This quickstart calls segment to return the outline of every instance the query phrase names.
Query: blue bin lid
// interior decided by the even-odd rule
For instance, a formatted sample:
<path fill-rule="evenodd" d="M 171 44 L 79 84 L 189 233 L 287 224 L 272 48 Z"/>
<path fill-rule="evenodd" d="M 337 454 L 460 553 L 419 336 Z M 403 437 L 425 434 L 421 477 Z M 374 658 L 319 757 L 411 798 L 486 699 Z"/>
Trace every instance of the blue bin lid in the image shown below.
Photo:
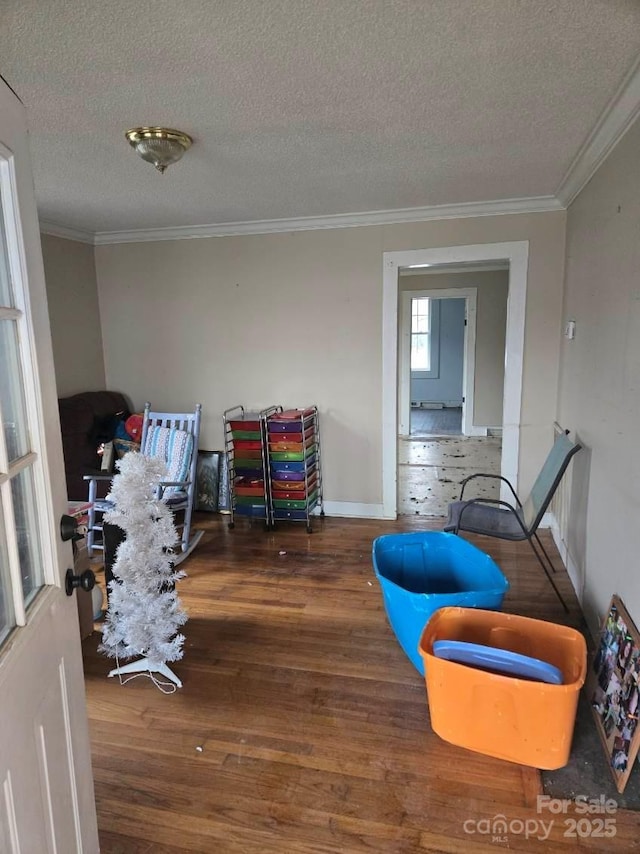
<path fill-rule="evenodd" d="M 467 642 L 452 640 L 442 640 L 433 642 L 433 653 L 436 657 L 482 669 L 495 671 L 505 675 L 559 685 L 563 684 L 562 672 L 555 666 L 547 662 L 508 650 Z"/>

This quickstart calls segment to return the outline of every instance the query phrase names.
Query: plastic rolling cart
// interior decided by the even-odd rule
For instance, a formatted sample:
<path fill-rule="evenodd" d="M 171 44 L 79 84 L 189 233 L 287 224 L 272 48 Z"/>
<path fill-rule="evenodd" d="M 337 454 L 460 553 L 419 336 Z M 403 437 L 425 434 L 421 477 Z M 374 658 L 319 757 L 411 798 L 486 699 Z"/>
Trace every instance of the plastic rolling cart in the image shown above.
<path fill-rule="evenodd" d="M 315 405 L 304 409 L 279 410 L 266 417 L 266 432 L 269 475 L 269 496 L 272 526 L 278 521 L 305 521 L 307 533 L 312 533 L 312 512 L 319 507 L 319 516 L 324 516 L 322 485 L 321 454 L 318 410 Z"/>
<path fill-rule="evenodd" d="M 280 411 L 282 407 L 272 406 L 258 412 L 247 412 L 241 404 L 225 410 L 223 416 L 225 451 L 229 473 L 230 514 L 228 526 L 231 530 L 235 526 L 235 514 L 263 521 L 266 529 L 270 529 L 272 522 L 269 489 L 269 477 L 266 447 L 266 421 L 269 416 Z"/>

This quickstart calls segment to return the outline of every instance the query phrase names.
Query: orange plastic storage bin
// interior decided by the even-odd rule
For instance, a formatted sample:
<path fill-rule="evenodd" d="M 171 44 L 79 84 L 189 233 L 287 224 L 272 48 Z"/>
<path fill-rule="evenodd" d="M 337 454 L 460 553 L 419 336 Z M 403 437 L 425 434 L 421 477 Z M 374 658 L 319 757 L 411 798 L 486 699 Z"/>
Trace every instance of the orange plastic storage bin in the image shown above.
<path fill-rule="evenodd" d="M 559 769 L 568 763 L 579 694 L 585 679 L 587 655 L 584 636 L 574 629 L 544 621 L 487 610 L 448 607 L 437 610 L 425 626 L 419 644 L 419 650 L 424 662 L 431 723 L 434 731 L 446 741 L 494 757 L 546 770 Z M 454 640 L 507 650 L 547 662 L 560 669 L 564 684 L 554 685 L 491 672 L 435 656 L 432 645 L 438 640 Z"/>

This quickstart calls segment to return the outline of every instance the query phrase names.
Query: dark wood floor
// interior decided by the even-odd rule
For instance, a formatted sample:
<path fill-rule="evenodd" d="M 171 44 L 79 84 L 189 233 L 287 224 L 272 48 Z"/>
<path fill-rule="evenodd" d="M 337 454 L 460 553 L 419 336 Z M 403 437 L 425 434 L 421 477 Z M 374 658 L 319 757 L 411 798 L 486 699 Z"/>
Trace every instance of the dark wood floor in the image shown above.
<path fill-rule="evenodd" d="M 503 844 L 486 834 L 465 832 L 465 823 L 504 814 L 508 821 L 537 821 L 536 797 L 541 791 L 538 771 L 469 752 L 445 743 L 431 731 L 424 682 L 405 657 L 387 623 L 371 560 L 372 539 L 383 533 L 429 527 L 427 520 L 405 519 L 398 523 L 327 519 L 308 537 L 302 525 L 292 524 L 270 534 L 241 522 L 230 532 L 221 517 L 202 515 L 196 521 L 207 532 L 195 554 L 183 566 L 189 576 L 180 583 L 180 594 L 189 614 L 184 659 L 173 666 L 185 687 L 165 697 L 145 677 L 122 686 L 106 676 L 113 663 L 97 654 L 97 633 L 83 643 L 99 826 L 103 854 L 177 854 L 181 852 L 292 852 L 494 852 L 500 849 L 553 852 L 562 850 L 621 851 L 637 850 L 640 814 L 618 811 L 615 838 L 565 838 L 566 824 L 558 818 L 546 842 L 512 832 Z M 563 623 L 566 616 L 526 546 L 476 538 L 475 542 L 496 558 L 512 582 L 504 609 Z M 580 626 L 581 616 L 565 572 L 557 574 L 563 594 L 573 603 L 568 623 Z"/>

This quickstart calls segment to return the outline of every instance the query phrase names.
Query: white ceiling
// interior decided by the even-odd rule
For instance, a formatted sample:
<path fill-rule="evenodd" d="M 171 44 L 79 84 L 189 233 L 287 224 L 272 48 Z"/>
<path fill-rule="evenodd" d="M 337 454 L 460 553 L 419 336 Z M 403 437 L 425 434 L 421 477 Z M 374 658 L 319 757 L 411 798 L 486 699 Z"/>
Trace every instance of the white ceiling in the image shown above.
<path fill-rule="evenodd" d="M 84 0 L 0 0 L 0 72 L 27 105 L 37 195 L 41 219 L 89 233 L 333 215 L 553 195 L 640 52 L 640 2 L 636 0 Z M 195 143 L 182 161 L 161 175 L 134 153 L 123 136 L 127 127 L 159 123 L 192 134 Z"/>

